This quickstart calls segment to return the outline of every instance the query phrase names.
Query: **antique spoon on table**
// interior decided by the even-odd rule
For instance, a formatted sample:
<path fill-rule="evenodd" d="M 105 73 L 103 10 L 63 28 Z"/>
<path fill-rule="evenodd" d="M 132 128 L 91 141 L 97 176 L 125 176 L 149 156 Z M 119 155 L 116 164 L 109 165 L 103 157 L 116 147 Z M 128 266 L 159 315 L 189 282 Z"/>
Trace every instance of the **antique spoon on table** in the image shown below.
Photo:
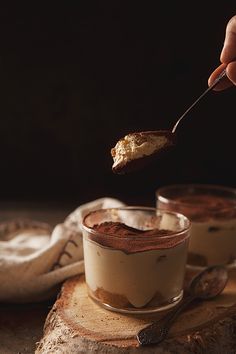
<path fill-rule="evenodd" d="M 176 145 L 176 130 L 180 122 L 206 94 L 212 90 L 221 80 L 227 77 L 226 73 L 226 69 L 224 69 L 215 80 L 194 102 L 181 116 L 177 121 L 171 130 L 146 131 L 130 133 L 118 141 L 114 148 L 111 149 L 111 154 L 114 161 L 112 168 L 113 173 L 124 174 L 128 172 L 134 171 L 143 167 L 157 157 L 168 151 Z"/>
<path fill-rule="evenodd" d="M 207 268 L 196 276 L 192 281 L 189 287 L 188 295 L 165 316 L 161 319 L 152 323 L 138 332 L 137 336 L 138 342 L 142 345 L 158 344 L 165 339 L 172 324 L 177 317 L 181 312 L 184 309 L 192 302 L 195 300 L 208 300 L 213 298 L 220 294 L 224 289 L 228 280 L 228 273 L 225 267 L 218 265 L 220 266 L 212 266 Z"/>

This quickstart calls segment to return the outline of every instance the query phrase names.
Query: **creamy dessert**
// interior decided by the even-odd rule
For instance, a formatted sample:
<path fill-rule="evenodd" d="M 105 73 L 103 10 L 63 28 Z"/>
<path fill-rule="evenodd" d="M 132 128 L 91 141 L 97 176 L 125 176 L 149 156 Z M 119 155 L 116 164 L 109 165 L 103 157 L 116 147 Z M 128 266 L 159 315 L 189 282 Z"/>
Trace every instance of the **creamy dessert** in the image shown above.
<path fill-rule="evenodd" d="M 112 168 L 113 172 L 118 173 L 125 173 L 142 167 L 152 159 L 161 153 L 167 150 L 174 145 L 175 138 L 174 134 L 169 131 L 162 130 L 164 131 L 155 131 L 139 132 L 131 133 L 127 135 L 123 138 L 118 141 L 114 148 L 111 149 L 111 154 L 113 158 L 114 162 Z"/>
<path fill-rule="evenodd" d="M 230 264 L 236 257 L 236 206 L 235 202 L 216 196 L 199 195 L 186 198 L 179 198 L 180 203 L 184 203 L 188 202 L 192 205 L 197 205 L 195 212 L 191 208 L 191 212 L 185 211 L 185 215 L 189 215 L 192 221 L 191 236 L 189 247 L 188 264 L 207 266 L 217 264 Z M 207 210 L 201 211 L 199 209 L 200 205 L 207 206 Z"/>
<path fill-rule="evenodd" d="M 178 194 L 174 197 L 172 196 L 168 203 L 164 200 L 161 197 L 158 202 L 158 207 L 164 209 L 183 213 L 185 215 L 191 220 L 191 234 L 189 246 L 188 260 L 187 263 L 194 266 L 206 266 L 218 264 L 232 264 L 236 258 L 236 200 L 219 194 L 218 195 L 209 190 L 204 194 L 194 194 L 194 192 L 188 193 L 186 190 L 186 196 L 182 190 L 182 196 Z"/>
<path fill-rule="evenodd" d="M 108 221 L 100 224 L 95 224 L 92 228 L 92 233 L 84 233 L 84 252 L 86 283 L 87 283 L 89 294 L 93 299 L 102 304 L 116 310 L 126 312 L 143 312 L 152 311 L 159 308 L 168 308 L 172 306 L 182 298 L 182 291 L 187 253 L 188 241 L 188 236 L 187 232 L 179 233 L 172 229 L 152 229 L 144 230 L 131 227 L 119 222 Z"/>

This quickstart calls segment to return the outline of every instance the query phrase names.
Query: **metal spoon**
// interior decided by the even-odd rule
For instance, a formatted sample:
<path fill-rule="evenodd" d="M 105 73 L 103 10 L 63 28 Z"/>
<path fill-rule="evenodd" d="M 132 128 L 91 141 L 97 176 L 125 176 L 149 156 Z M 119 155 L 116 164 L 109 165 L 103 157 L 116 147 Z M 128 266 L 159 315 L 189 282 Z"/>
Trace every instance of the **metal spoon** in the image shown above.
<path fill-rule="evenodd" d="M 171 310 L 168 314 L 158 321 L 156 321 L 139 331 L 137 335 L 138 342 L 142 345 L 158 344 L 165 339 L 171 326 L 174 321 L 184 308 L 185 308 L 193 301 L 197 299 L 200 300 L 207 300 L 213 298 L 222 292 L 226 285 L 228 278 L 228 273 L 225 267 L 218 265 L 220 266 L 213 266 L 207 268 L 195 277 L 192 281 L 189 287 L 189 295 L 182 300 L 176 307 Z"/>
<path fill-rule="evenodd" d="M 212 85 L 208 87 L 180 117 L 171 130 L 147 131 L 130 133 L 118 141 L 115 147 L 110 150 L 114 161 L 112 168 L 113 172 L 118 174 L 122 174 L 140 169 L 157 157 L 170 150 L 176 143 L 176 130 L 180 122 L 206 94 L 214 88 L 222 79 L 226 77 L 226 69 L 224 69 L 215 80 Z"/>
<path fill-rule="evenodd" d="M 224 69 L 218 76 L 212 84 L 197 98 L 194 102 L 182 115 L 175 124 L 173 128 L 172 129 L 172 133 L 176 133 L 175 132 L 180 122 L 189 112 L 201 99 L 217 85 L 221 80 L 227 76 L 226 73 L 226 69 Z"/>

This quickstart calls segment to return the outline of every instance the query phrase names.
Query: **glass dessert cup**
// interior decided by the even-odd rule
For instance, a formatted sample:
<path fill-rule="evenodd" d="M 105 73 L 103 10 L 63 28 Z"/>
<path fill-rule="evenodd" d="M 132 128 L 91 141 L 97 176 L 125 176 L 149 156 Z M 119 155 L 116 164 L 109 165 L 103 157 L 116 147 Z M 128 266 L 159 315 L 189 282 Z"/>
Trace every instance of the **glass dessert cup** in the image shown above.
<path fill-rule="evenodd" d="M 165 186 L 157 190 L 156 194 L 157 204 L 157 208 L 181 213 L 187 216 L 191 222 L 191 233 L 187 263 L 188 268 L 199 270 L 207 266 L 220 264 L 225 265 L 229 268 L 235 267 L 236 251 L 236 189 L 220 186 L 200 184 L 173 185 Z"/>
<path fill-rule="evenodd" d="M 123 207 L 119 208 L 103 209 L 91 212 L 84 218 L 82 226 L 86 283 L 89 295 L 95 302 L 109 310 L 126 313 L 151 313 L 170 308 L 178 303 L 182 298 L 189 237 L 190 222 L 184 215 L 172 212 L 158 211 L 154 208 L 140 207 Z"/>

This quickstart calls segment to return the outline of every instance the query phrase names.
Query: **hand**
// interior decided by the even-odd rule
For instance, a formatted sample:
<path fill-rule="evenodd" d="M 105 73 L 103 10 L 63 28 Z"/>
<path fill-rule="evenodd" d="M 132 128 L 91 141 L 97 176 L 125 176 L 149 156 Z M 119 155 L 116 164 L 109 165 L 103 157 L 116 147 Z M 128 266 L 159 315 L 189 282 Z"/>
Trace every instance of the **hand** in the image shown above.
<path fill-rule="evenodd" d="M 236 85 L 236 16 L 233 16 L 229 21 L 226 27 L 225 39 L 222 51 L 220 57 L 222 63 L 210 76 L 208 80 L 209 87 L 213 83 L 216 78 L 225 67 L 227 67 L 226 72 L 228 76 L 213 89 L 218 91 L 223 90 L 233 85 Z"/>

